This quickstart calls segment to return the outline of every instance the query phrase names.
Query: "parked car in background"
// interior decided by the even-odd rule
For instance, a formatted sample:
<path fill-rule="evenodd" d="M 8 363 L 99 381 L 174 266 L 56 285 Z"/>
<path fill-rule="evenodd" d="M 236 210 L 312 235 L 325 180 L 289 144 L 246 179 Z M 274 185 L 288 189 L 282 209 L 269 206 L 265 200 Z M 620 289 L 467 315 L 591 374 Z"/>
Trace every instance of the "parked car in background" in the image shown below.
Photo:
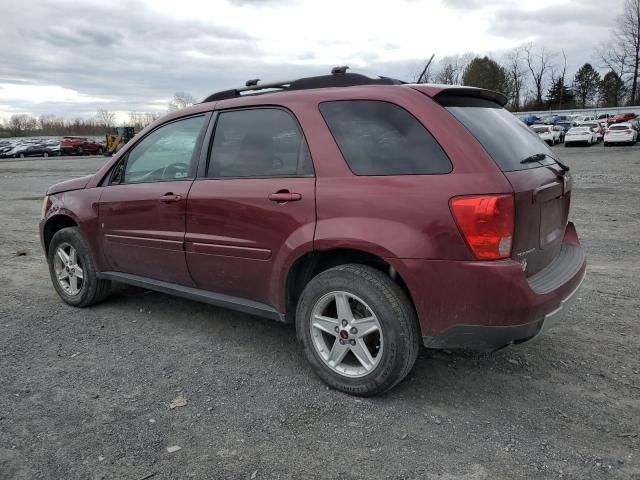
<path fill-rule="evenodd" d="M 607 122 L 609 118 L 614 117 L 614 115 L 613 114 L 605 113 L 603 114 L 598 115 L 596 120 L 601 121 Z"/>
<path fill-rule="evenodd" d="M 609 125 L 616 124 L 624 123 L 626 122 L 637 119 L 637 114 L 630 112 L 619 115 L 610 117 L 607 119 Z"/>
<path fill-rule="evenodd" d="M 476 88 L 405 84 L 389 78 L 349 74 L 343 66 L 328 75 L 231 89 L 209 95 L 203 102 L 162 117 L 131 140 L 95 174 L 52 185 L 44 199 L 40 232 L 53 286 L 64 303 L 84 308 L 107 298 L 112 280 L 295 324 L 297 336 L 311 367 L 325 383 L 348 394 L 372 396 L 393 388 L 411 371 L 421 345 L 433 348 L 473 348 L 487 351 L 532 339 L 567 310 L 585 276 L 586 257 L 569 216 L 574 178 L 555 152 L 503 106 L 509 101 L 503 94 Z"/>
<path fill-rule="evenodd" d="M 51 155 L 60 155 L 59 146 L 57 149 L 53 146 L 42 145 L 38 144 L 39 145 L 26 145 L 19 147 L 13 151 L 13 157 L 21 158 L 28 157 L 38 156 L 47 157 Z"/>
<path fill-rule="evenodd" d="M 592 121 L 594 122 L 585 122 L 580 125 L 582 127 L 586 127 L 590 128 L 595 132 L 597 141 L 599 143 L 603 140 L 605 132 L 605 131 L 602 125 L 596 121 Z"/>
<path fill-rule="evenodd" d="M 604 146 L 609 146 L 613 144 L 630 144 L 632 145 L 636 143 L 638 139 L 638 131 L 633 127 L 631 123 L 625 122 L 626 123 L 621 123 L 610 125 L 604 137 Z"/>
<path fill-rule="evenodd" d="M 104 148 L 102 144 L 84 137 L 79 137 L 65 136 L 60 143 L 60 150 L 63 155 L 76 155 L 95 154 L 99 155 L 103 154 Z"/>
<path fill-rule="evenodd" d="M 587 122 L 591 122 L 596 121 L 595 116 L 589 115 L 584 115 L 580 116 L 577 116 L 574 120 L 575 124 L 579 126 Z"/>
<path fill-rule="evenodd" d="M 555 145 L 563 142 L 564 138 L 564 132 L 562 128 L 556 125 L 534 125 L 530 128 L 544 141 L 550 145 Z"/>
<path fill-rule="evenodd" d="M 572 127 L 577 126 L 573 121 L 563 121 L 557 123 L 556 126 L 560 127 L 562 130 L 562 140 L 564 143 L 564 139 L 566 134 Z"/>
<path fill-rule="evenodd" d="M 572 127 L 566 134 L 565 139 L 565 147 L 574 146 L 580 144 L 590 146 L 595 143 L 597 143 L 596 135 L 593 129 L 585 126 Z"/>

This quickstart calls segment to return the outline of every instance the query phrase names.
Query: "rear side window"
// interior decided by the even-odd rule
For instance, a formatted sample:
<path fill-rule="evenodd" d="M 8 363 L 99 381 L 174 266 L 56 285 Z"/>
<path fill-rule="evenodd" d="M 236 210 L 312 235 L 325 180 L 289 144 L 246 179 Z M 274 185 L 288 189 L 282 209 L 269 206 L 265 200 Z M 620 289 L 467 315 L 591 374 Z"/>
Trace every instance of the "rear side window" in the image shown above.
<path fill-rule="evenodd" d="M 383 101 L 356 100 L 324 102 L 320 104 L 320 110 L 346 161 L 352 171 L 357 175 L 400 175 L 423 174 L 444 174 L 452 171 L 452 165 L 445 153 L 430 133 L 409 113 L 399 106 Z"/>
<path fill-rule="evenodd" d="M 295 118 L 284 110 L 273 108 L 259 108 L 224 112 L 219 114 L 216 124 L 215 133 L 207 176 L 215 178 L 279 177 L 313 176 L 312 162 L 305 139 Z"/>
<path fill-rule="evenodd" d="M 549 165 L 554 163 L 553 158 L 557 158 L 553 150 L 530 128 L 505 109 L 493 102 L 484 99 L 449 96 L 435 98 L 442 105 L 461 122 L 480 143 L 503 171 L 514 171 L 540 167 L 540 163 Z M 538 163 L 519 163 L 526 158 L 539 153 L 544 153 L 550 157 Z"/>

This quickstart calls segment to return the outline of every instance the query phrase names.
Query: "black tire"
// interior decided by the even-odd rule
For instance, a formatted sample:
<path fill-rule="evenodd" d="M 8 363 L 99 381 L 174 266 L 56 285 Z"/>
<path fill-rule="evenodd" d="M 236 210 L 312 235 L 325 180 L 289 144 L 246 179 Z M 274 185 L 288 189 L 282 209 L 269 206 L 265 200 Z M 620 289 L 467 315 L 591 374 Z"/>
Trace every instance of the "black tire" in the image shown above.
<path fill-rule="evenodd" d="M 103 154 L 103 150 L 102 147 L 99 147 L 96 153 L 96 155 L 101 155 Z"/>
<path fill-rule="evenodd" d="M 79 155 L 83 155 L 84 151 L 82 147 L 77 147 L 76 152 Z"/>
<path fill-rule="evenodd" d="M 412 304 L 400 287 L 387 275 L 369 266 L 353 264 L 346 264 L 329 269 L 319 274 L 308 283 L 302 294 L 296 310 L 296 327 L 298 338 L 302 342 L 306 356 L 313 369 L 324 382 L 331 387 L 349 394 L 359 396 L 372 396 L 380 394 L 390 389 L 403 380 L 413 367 L 418 353 L 420 337 L 417 318 Z M 356 295 L 366 302 L 378 319 L 383 337 L 382 357 L 372 371 L 364 376 L 355 378 L 342 375 L 330 368 L 319 355 L 312 342 L 310 320 L 313 309 L 318 300 L 332 291 L 342 291 Z"/>
<path fill-rule="evenodd" d="M 87 307 L 97 303 L 105 299 L 108 295 L 110 290 L 111 282 L 97 278 L 95 265 L 85 241 L 78 227 L 68 227 L 60 230 L 54 234 L 49 245 L 47 257 L 51 280 L 56 291 L 63 301 L 70 305 L 81 308 Z M 84 278 L 79 293 L 75 295 L 71 295 L 64 291 L 57 279 L 54 266 L 54 258 L 58 246 L 64 242 L 74 247 L 77 252 L 78 259 L 82 266 Z"/>

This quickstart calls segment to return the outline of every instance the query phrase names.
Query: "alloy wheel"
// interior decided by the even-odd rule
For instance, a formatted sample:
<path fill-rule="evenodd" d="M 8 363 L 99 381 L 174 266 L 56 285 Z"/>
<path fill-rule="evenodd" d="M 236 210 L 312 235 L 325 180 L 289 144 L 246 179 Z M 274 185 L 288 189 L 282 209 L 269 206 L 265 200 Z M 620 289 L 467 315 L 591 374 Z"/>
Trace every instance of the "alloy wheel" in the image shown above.
<path fill-rule="evenodd" d="M 54 258 L 54 269 L 58 283 L 65 293 L 74 296 L 80 293 L 84 285 L 84 272 L 76 249 L 68 243 L 61 243 L 56 250 Z"/>
<path fill-rule="evenodd" d="M 321 359 L 330 369 L 343 376 L 353 378 L 365 376 L 374 370 L 382 358 L 383 344 L 383 337 L 381 325 L 376 315 L 368 305 L 360 297 L 344 291 L 335 291 L 324 295 L 316 303 L 313 308 L 310 321 L 310 326 L 313 346 Z"/>

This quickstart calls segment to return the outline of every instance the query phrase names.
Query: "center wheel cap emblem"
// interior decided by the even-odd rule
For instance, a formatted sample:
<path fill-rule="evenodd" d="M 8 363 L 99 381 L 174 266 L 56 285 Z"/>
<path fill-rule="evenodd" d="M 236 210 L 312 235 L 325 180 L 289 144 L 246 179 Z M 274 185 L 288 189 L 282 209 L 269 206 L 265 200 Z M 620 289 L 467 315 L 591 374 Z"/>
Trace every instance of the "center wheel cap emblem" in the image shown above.
<path fill-rule="evenodd" d="M 349 336 L 348 332 L 345 330 L 341 330 L 340 333 L 340 338 L 345 339 L 347 339 Z"/>

